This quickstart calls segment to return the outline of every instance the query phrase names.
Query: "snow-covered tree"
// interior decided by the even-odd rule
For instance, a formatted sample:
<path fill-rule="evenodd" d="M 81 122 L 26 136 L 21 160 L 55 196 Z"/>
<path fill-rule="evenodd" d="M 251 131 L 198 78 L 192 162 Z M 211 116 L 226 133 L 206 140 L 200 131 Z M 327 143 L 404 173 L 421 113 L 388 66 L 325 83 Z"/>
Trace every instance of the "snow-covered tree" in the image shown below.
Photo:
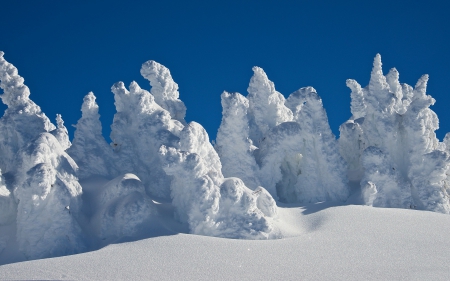
<path fill-rule="evenodd" d="M 162 164 L 158 152 L 161 145 L 175 147 L 179 147 L 179 134 L 183 127 L 180 121 L 172 119 L 170 113 L 155 102 L 155 98 L 148 91 L 141 89 L 135 81 L 131 83 L 128 91 L 122 82 L 118 82 L 111 88 L 114 95 L 117 113 L 115 114 L 113 123 L 111 126 L 111 137 L 116 159 L 116 168 L 120 174 L 131 173 L 136 174 L 143 182 L 149 195 L 163 199 L 170 200 L 170 185 L 172 178 L 166 174 L 162 168 Z"/>
<path fill-rule="evenodd" d="M 247 111 L 248 113 L 249 102 L 245 97 L 238 93 L 233 93 L 223 92 L 221 96 L 222 109 L 222 120 L 217 135 L 215 147 L 223 165 L 222 170 L 225 177 L 239 177 L 249 188 L 254 189 L 260 185 L 258 177 L 259 168 L 255 160 L 253 153 L 256 148 L 249 137 L 249 125 Z"/>
<path fill-rule="evenodd" d="M 246 187 L 240 178 L 224 178 L 217 170 L 221 167 L 219 158 L 211 145 L 206 143 L 208 136 L 203 128 L 198 123 L 191 123 L 186 126 L 181 134 L 181 148 L 189 151 L 184 151 L 171 147 L 162 146 L 159 151 L 163 160 L 165 172 L 174 177 L 171 186 L 171 194 L 178 218 L 182 222 L 188 224 L 191 232 L 195 234 L 233 238 L 258 239 L 274 238 L 275 232 L 268 218 L 276 215 L 276 205 L 273 199 L 264 189 L 253 191 Z"/>
<path fill-rule="evenodd" d="M 60 114 L 57 114 L 56 116 L 57 128 L 50 132 L 60 143 L 63 149 L 66 150 L 71 146 L 71 143 L 69 139 L 68 132 L 67 128 L 64 126 L 64 122 Z"/>
<path fill-rule="evenodd" d="M 285 99 L 282 94 L 275 90 L 275 86 L 273 82 L 269 80 L 263 69 L 257 66 L 253 67 L 254 74 L 251 79 L 247 90 L 248 92 L 249 107 L 250 137 L 254 144 L 258 146 L 260 141 L 264 138 L 264 136 L 270 129 L 283 122 L 292 121 L 293 115 L 291 111 L 285 105 Z"/>
<path fill-rule="evenodd" d="M 15 174 L 14 189 L 14 197 L 18 205 L 17 210 L 17 239 L 20 251 L 26 256 L 33 259 L 58 256 L 78 253 L 86 250 L 85 241 L 77 219 L 81 204 L 82 189 L 76 176 L 77 165 L 64 150 L 60 143 L 51 133 L 41 133 L 37 138 L 30 142 L 18 152 L 18 156 L 15 166 L 17 170 Z"/>
<path fill-rule="evenodd" d="M 11 193 L 5 184 L 5 181 L 2 174 L 0 169 L 0 226 L 3 225 L 7 224 L 15 220 L 16 213 L 15 206 Z M 0 244 L 0 248 L 1 250 L 1 246 Z"/>
<path fill-rule="evenodd" d="M 0 121 L 0 168 L 4 173 L 9 172 L 13 169 L 13 161 L 18 150 L 43 132 L 49 132 L 55 129 L 55 127 L 41 110 L 39 106 L 29 99 L 30 92 L 28 87 L 24 83 L 24 79 L 19 75 L 16 67 L 6 61 L 3 57 L 4 53 L 0 51 L 0 88 L 4 90 L 1 96 L 2 102 L 8 107 Z"/>
<path fill-rule="evenodd" d="M 79 166 L 78 175 L 80 179 L 84 179 L 94 175 L 99 175 L 107 177 L 115 173 L 115 168 L 113 164 L 113 151 L 112 149 L 105 140 L 102 134 L 102 126 L 100 120 L 100 116 L 98 112 L 99 107 L 95 100 L 97 99 L 91 91 L 84 97 L 81 110 L 82 116 L 75 125 L 76 129 L 74 133 L 74 139 L 72 145 L 67 151 L 67 152 L 75 161 Z"/>
<path fill-rule="evenodd" d="M 351 105 L 353 117 L 341 126 L 340 151 L 349 164 L 349 174 L 352 180 L 361 180 L 363 194 L 371 193 L 371 196 L 362 196 L 366 204 L 382 207 L 396 207 L 405 208 L 411 206 L 421 209 L 446 213 L 450 213 L 449 195 L 445 184 L 446 174 L 448 170 L 448 154 L 445 150 L 445 144 L 439 143 L 434 132 L 438 127 L 438 117 L 429 107 L 436 101 L 426 93 L 428 74 L 421 77 L 414 88 L 408 85 L 399 83 L 399 75 L 397 69 L 391 69 L 385 77 L 382 72 L 381 58 L 378 53 L 375 57 L 369 85 L 363 89 L 355 80 L 348 80 L 347 84 L 352 90 L 352 101 Z M 375 163 L 382 165 L 388 165 L 393 171 L 388 172 L 381 168 L 374 168 Z M 384 176 L 385 180 L 372 180 Z M 367 193 L 366 188 L 377 191 Z M 372 146 L 370 153 L 364 151 Z M 378 152 L 374 153 L 376 147 Z"/>

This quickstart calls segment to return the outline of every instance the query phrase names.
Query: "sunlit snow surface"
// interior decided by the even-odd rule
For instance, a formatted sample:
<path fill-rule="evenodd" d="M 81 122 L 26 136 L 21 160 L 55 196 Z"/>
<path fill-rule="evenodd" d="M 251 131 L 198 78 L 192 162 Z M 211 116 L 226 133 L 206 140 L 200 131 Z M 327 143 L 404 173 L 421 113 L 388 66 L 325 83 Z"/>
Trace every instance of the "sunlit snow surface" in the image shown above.
<path fill-rule="evenodd" d="M 375 208 L 355 205 L 335 207 L 322 203 L 296 207 L 280 207 L 278 224 L 287 238 L 261 241 L 228 239 L 200 236 L 167 231 L 162 235 L 134 242 L 113 244 L 97 251 L 76 255 L 18 263 L 0 266 L 0 279 L 50 279 L 73 280 L 448 280 L 450 269 L 448 262 L 450 258 L 450 241 L 446 234 L 450 233 L 450 216 L 426 211 Z"/>

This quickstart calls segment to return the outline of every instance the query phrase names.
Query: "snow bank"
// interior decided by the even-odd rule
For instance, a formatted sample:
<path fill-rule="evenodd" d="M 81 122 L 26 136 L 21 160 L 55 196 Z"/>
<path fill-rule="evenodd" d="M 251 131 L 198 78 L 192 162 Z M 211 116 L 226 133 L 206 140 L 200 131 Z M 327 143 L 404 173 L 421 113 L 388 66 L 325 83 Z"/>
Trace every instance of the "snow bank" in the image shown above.
<path fill-rule="evenodd" d="M 438 117 L 429 107 L 436 101 L 426 93 L 428 75 L 421 76 L 414 89 L 406 84 L 400 84 L 398 71 L 392 68 L 385 77 L 382 72 L 380 54 L 374 58 L 373 68 L 369 85 L 363 89 L 355 80 L 348 80 L 347 85 L 352 91 L 351 109 L 353 114 L 352 118 L 340 127 L 341 135 L 339 143 L 342 155 L 349 165 L 348 173 L 351 180 L 360 180 L 366 204 L 382 207 L 389 207 L 416 208 L 445 213 L 450 213 L 449 197 L 446 182 L 446 175 L 449 169 L 448 154 L 445 150 L 445 144 L 439 143 L 434 131 L 438 128 Z"/>
<path fill-rule="evenodd" d="M 18 152 L 14 186 L 14 197 L 18 205 L 17 218 L 17 239 L 20 251 L 29 259 L 51 257 L 78 253 L 86 250 L 82 233 L 77 221 L 78 212 L 81 206 L 81 199 L 82 189 L 76 176 L 77 165 L 64 151 L 57 139 L 49 133 L 43 133 Z"/>
<path fill-rule="evenodd" d="M 84 97 L 82 107 L 81 109 L 82 115 L 75 126 L 74 138 L 72 146 L 66 151 L 75 161 L 79 165 L 78 175 L 80 179 L 84 179 L 94 175 L 99 175 L 107 177 L 116 173 L 114 165 L 113 150 L 106 142 L 102 134 L 102 128 L 98 111 L 99 108 L 94 94 L 91 92 Z"/>
<path fill-rule="evenodd" d="M 98 193 L 95 208 L 97 212 L 91 222 L 91 226 L 96 229 L 96 233 L 102 240 L 109 239 L 117 239 L 128 236 L 129 237 L 133 236 L 147 219 L 152 215 L 156 215 L 156 210 L 152 202 L 145 193 L 145 188 L 137 176 L 130 174 L 125 174 L 114 179 L 107 183 L 97 191 Z"/>

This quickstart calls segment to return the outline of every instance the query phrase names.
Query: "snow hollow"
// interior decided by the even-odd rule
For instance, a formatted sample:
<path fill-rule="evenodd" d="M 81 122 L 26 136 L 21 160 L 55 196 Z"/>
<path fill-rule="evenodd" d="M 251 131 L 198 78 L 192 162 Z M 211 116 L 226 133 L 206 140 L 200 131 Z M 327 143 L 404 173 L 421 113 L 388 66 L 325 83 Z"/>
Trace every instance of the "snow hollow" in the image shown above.
<path fill-rule="evenodd" d="M 316 279 L 320 264 L 330 269 L 322 278 L 345 279 L 398 278 L 400 273 L 409 280 L 429 276 L 438 277 L 450 272 L 439 260 L 444 256 L 447 261 L 450 255 L 439 251 L 450 243 L 439 238 L 448 233 L 450 206 L 449 196 L 450 134 L 441 142 L 437 139 L 438 117 L 429 107 L 436 101 L 426 93 L 428 75 L 422 75 L 414 87 L 399 82 L 399 72 L 393 68 L 384 76 L 380 54 L 375 57 L 369 84 L 365 88 L 353 80 L 346 80 L 351 92 L 351 118 L 341 125 L 339 140 L 333 135 L 320 96 L 313 87 L 303 87 L 286 97 L 278 92 L 262 68 L 254 67 L 246 96 L 233 92 L 223 92 L 221 98 L 223 118 L 214 143 L 200 123 L 185 121 L 186 106 L 179 98 L 178 86 L 166 67 L 154 61 L 146 61 L 141 68 L 141 75 L 150 82 L 150 92 L 133 81 L 127 88 L 122 81 L 112 85 L 116 110 L 111 126 L 110 145 L 103 136 L 95 94 L 91 92 L 84 97 L 73 140 L 69 138 L 62 116 L 58 114 L 54 124 L 30 98 L 30 91 L 14 66 L 5 60 L 0 51 L 0 75 L 1 99 L 7 107 L 0 123 L 0 264 L 4 264 L 90 252 L 77 256 L 0 266 L 0 277 L 78 279 L 98 279 L 97 270 L 106 279 L 147 279 L 141 264 L 135 264 L 121 275 L 108 275 L 108 264 L 84 271 L 66 269 L 61 274 L 51 271 L 36 274 L 25 269 L 44 266 L 50 268 L 73 264 L 86 268 L 86 260 L 106 259 L 126 264 L 111 252 L 134 251 L 137 261 L 149 259 L 155 264 L 176 262 L 170 256 L 185 248 L 179 259 L 184 269 L 179 272 L 165 272 L 155 265 L 155 278 L 176 279 L 187 276 L 206 280 L 211 273 L 205 268 L 204 275 L 189 271 L 189 267 L 203 267 L 212 256 L 233 260 L 222 273 L 236 279 L 243 276 L 253 279 L 282 276 L 294 279 Z M 281 260 L 286 252 L 302 264 L 315 263 L 308 269 L 291 265 L 292 261 L 277 266 L 291 266 L 292 273 L 280 274 L 267 257 L 268 253 Z M 396 271 L 389 260 L 430 251 L 438 254 L 397 263 L 401 271 Z M 222 249 L 219 254 L 208 248 L 193 262 L 188 254 L 205 244 Z M 369 270 L 370 261 L 377 267 L 387 267 L 378 275 L 357 275 Z M 429 275 L 406 273 L 420 265 L 431 270 Z M 248 257 L 239 250 L 242 246 L 255 254 Z M 265 265 L 259 271 L 252 267 L 252 261 Z M 410 222 L 416 222 L 413 233 L 405 229 L 411 226 Z M 354 258 L 355 268 L 345 264 Z M 246 268 L 239 272 L 235 267 L 245 264 Z M 237 239 L 241 240 L 209 238 L 203 236 Z M 398 209 L 375 209 L 371 207 Z"/>

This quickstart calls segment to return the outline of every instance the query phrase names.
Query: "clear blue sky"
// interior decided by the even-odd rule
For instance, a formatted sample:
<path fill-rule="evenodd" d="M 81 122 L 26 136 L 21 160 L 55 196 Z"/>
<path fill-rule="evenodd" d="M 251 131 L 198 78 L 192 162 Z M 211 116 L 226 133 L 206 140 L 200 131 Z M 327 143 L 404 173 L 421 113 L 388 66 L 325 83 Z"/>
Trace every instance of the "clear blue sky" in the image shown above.
<path fill-rule="evenodd" d="M 31 90 L 31 97 L 53 121 L 57 112 L 61 113 L 71 134 L 73 130 L 70 125 L 75 124 L 81 115 L 82 98 L 91 90 L 97 96 L 105 136 L 109 136 L 109 128 L 115 111 L 113 96 L 109 89 L 116 81 L 122 81 L 127 85 L 134 80 L 147 90 L 150 84 L 139 75 L 140 65 L 150 59 L 155 60 L 169 68 L 180 89 L 180 97 L 187 106 L 187 121 L 196 121 L 203 125 L 214 140 L 221 120 L 220 94 L 223 90 L 240 92 L 245 95 L 252 74 L 251 67 L 257 65 L 264 69 L 279 91 L 286 96 L 301 87 L 314 86 L 322 98 L 334 133 L 338 135 L 338 126 L 350 117 L 350 91 L 345 85 L 346 78 L 354 78 L 364 87 L 369 80 L 373 57 L 379 52 L 382 56 L 385 74 L 392 67 L 398 67 L 401 82 L 413 85 L 422 74 L 430 74 L 428 93 L 438 101 L 432 108 L 439 116 L 441 129 L 437 133 L 441 139 L 450 129 L 450 7 L 449 1 L 280 1 L 251 0 L 205 1 L 68 1 L 49 0 L 29 1 L 0 1 L 1 16 L 0 49 L 5 52 L 5 58 L 16 66 Z"/>

